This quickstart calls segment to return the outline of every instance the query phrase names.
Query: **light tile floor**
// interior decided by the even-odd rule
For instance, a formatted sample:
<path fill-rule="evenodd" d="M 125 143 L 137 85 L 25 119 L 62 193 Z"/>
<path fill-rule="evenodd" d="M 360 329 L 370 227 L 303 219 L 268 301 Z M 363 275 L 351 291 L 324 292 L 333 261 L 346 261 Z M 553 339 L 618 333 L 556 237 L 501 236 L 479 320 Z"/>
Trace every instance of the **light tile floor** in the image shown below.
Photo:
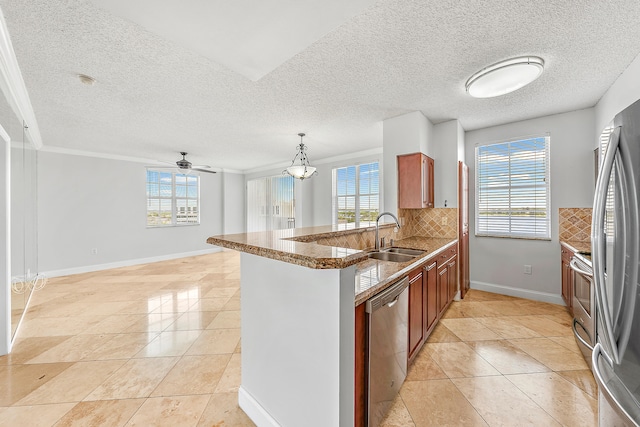
<path fill-rule="evenodd" d="M 227 251 L 215 254 L 51 279 L 46 288 L 36 293 L 11 355 L 0 357 L 0 426 L 254 426 L 237 405 L 237 392 L 240 382 L 239 255 Z M 571 336 L 570 318 L 563 307 L 471 290 L 463 302 L 453 303 L 419 354 L 384 426 L 538 425 L 596 426 L 596 385 Z"/>

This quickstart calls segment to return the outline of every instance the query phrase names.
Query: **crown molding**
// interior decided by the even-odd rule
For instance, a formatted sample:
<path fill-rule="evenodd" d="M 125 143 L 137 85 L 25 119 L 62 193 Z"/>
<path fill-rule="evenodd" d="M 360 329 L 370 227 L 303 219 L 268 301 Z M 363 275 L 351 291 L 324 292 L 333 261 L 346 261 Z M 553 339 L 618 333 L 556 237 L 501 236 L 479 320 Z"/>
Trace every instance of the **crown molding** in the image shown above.
<path fill-rule="evenodd" d="M 42 147 L 40 151 L 61 154 L 81 156 L 107 159 L 125 161 L 155 165 L 168 167 L 172 166 L 161 163 L 154 159 L 150 159 L 137 157 L 95 152 L 83 150 L 72 149 L 61 147 L 47 145 Z"/>
<path fill-rule="evenodd" d="M 26 132 L 36 149 L 42 148 L 42 139 L 31 102 L 29 97 L 11 41 L 7 26 L 3 15 L 0 10 L 0 88 L 4 94 L 8 103 L 19 119 L 26 123 Z"/>
<path fill-rule="evenodd" d="M 72 149 L 61 147 L 47 145 L 42 147 L 40 151 L 60 154 L 80 156 L 123 161 L 138 163 L 142 163 L 148 166 L 171 169 L 176 167 L 166 163 L 160 162 L 158 160 L 139 157 L 118 155 L 119 154 L 100 153 L 91 151 Z M 225 169 L 212 167 L 211 171 L 230 173 L 236 173 L 241 174 L 244 172 L 231 169 Z"/>

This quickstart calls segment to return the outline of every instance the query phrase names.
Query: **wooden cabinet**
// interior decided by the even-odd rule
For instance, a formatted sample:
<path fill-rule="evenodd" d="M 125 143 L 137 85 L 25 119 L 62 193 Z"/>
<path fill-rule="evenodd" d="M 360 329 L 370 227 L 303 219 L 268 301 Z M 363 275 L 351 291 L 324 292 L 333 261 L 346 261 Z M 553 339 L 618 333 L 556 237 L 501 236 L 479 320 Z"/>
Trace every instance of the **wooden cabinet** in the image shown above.
<path fill-rule="evenodd" d="M 572 271 L 569 265 L 574 254 L 575 253 L 563 245 L 561 245 L 561 259 L 562 277 L 561 279 L 562 287 L 561 291 L 563 299 L 571 314 L 573 314 L 572 299 L 573 301 L 573 276 Z"/>
<path fill-rule="evenodd" d="M 354 379 L 354 427 L 366 427 L 367 386 L 366 381 L 367 333 L 366 324 L 365 302 L 355 307 L 355 356 Z"/>
<path fill-rule="evenodd" d="M 449 300 L 448 298 L 449 292 L 449 274 L 446 263 L 444 263 L 437 269 L 438 283 L 438 305 L 439 313 L 441 316 L 446 308 L 447 308 Z"/>
<path fill-rule="evenodd" d="M 434 160 L 422 153 L 405 154 L 397 156 L 398 176 L 398 208 L 430 208 L 434 207 Z"/>
<path fill-rule="evenodd" d="M 457 290 L 458 269 L 457 266 L 458 265 L 457 256 L 454 255 L 454 257 L 447 261 L 447 266 L 449 277 L 448 276 L 449 294 L 449 303 L 454 300 Z"/>
<path fill-rule="evenodd" d="M 425 265 L 423 275 L 424 286 L 426 289 L 426 299 L 425 304 L 426 308 L 425 321 L 425 331 L 424 336 L 427 337 L 437 322 L 439 313 L 437 295 L 438 297 L 438 287 L 437 262 L 434 260 L 429 260 Z"/>
<path fill-rule="evenodd" d="M 454 245 L 445 251 L 439 256 L 437 265 L 438 265 L 437 275 L 438 285 L 438 308 L 440 312 L 440 315 L 442 315 L 453 299 L 457 291 L 457 283 L 458 279 L 457 268 L 457 246 Z"/>
<path fill-rule="evenodd" d="M 424 341 L 424 336 L 425 328 L 424 328 L 426 309 L 425 301 L 426 293 L 424 288 L 422 268 L 418 268 L 409 274 L 409 308 L 408 333 L 409 337 L 408 354 L 409 361 L 411 362 L 420 349 Z"/>

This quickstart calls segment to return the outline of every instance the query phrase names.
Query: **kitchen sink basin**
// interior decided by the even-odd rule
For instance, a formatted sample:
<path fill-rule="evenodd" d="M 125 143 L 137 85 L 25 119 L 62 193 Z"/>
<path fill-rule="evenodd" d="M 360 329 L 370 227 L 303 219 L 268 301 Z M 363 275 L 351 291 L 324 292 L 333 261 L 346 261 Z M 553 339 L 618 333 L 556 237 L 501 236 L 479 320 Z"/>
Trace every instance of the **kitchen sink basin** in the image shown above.
<path fill-rule="evenodd" d="M 385 251 L 386 252 L 372 252 L 368 254 L 368 257 L 371 258 L 385 261 L 398 262 L 406 262 L 411 260 L 416 257 L 413 255 L 408 255 L 404 254 Z"/>
<path fill-rule="evenodd" d="M 423 254 L 425 252 L 419 250 L 404 248 L 394 247 L 390 247 L 392 248 L 384 249 L 383 252 L 391 253 L 406 254 L 404 255 L 418 256 Z"/>

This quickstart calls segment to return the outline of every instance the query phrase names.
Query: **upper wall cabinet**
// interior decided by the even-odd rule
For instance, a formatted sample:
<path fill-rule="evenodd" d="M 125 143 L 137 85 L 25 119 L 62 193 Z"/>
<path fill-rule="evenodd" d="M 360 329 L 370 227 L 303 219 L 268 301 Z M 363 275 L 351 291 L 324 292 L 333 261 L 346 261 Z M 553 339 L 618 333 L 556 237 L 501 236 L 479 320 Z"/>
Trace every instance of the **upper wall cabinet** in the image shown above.
<path fill-rule="evenodd" d="M 434 160 L 421 152 L 397 156 L 398 170 L 398 208 L 434 208 Z"/>

